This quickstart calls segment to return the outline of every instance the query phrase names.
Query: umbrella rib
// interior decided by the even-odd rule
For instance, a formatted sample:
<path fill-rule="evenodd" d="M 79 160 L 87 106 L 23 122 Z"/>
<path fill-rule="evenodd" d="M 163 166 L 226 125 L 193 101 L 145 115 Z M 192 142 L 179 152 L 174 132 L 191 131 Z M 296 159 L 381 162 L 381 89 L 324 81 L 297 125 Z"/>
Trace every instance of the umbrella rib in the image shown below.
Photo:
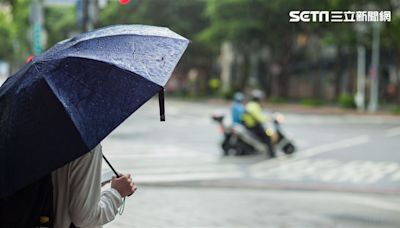
<path fill-rule="evenodd" d="M 67 46 L 57 51 L 59 52 L 63 51 L 67 49 L 75 46 L 83 42 L 91 41 L 96 39 L 103 38 L 111 37 L 124 36 L 138 36 L 145 37 L 164 38 L 176 40 L 185 41 L 191 42 L 190 41 L 183 37 L 173 37 L 157 35 L 149 35 L 131 34 L 113 34 L 115 35 L 99 36 L 93 37 L 86 39 L 77 40 L 73 41 L 68 41 L 67 39 L 67 42 L 72 42 L 71 44 L 65 45 Z M 51 49 L 47 50 L 50 51 Z M 43 53 L 46 54 L 46 53 L 47 52 Z"/>
<path fill-rule="evenodd" d="M 133 71 L 129 69 L 127 69 L 113 63 L 103 61 L 99 59 L 90 58 L 88 57 L 77 56 L 69 55 L 71 56 L 66 56 L 59 58 L 48 60 L 40 60 L 37 62 L 34 63 L 44 63 L 57 60 L 61 60 L 65 58 L 74 58 L 90 60 L 95 61 L 114 66 L 119 69 L 135 74 L 135 75 L 147 80 L 151 81 L 154 83 L 160 85 L 158 86 L 163 86 L 153 81 L 154 77 L 150 75 L 147 68 L 145 66 L 146 73 L 149 77 L 150 78 L 146 78 L 139 73 Z M 139 63 L 142 64 L 144 63 Z"/>
<path fill-rule="evenodd" d="M 37 67 L 35 62 L 33 65 L 38 73 L 41 73 Z"/>

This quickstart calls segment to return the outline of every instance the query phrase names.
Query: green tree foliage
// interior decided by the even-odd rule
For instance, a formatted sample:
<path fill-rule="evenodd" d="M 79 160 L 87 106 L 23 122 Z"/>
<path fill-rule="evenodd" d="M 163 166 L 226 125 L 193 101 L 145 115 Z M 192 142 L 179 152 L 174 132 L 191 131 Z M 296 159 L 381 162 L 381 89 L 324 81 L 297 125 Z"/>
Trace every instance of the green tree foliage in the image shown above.
<path fill-rule="evenodd" d="M 190 69 L 195 68 L 199 74 L 196 80 L 196 90 L 203 92 L 207 92 L 208 82 L 212 74 L 213 69 L 213 65 L 216 61 L 218 52 L 212 52 L 213 48 L 206 44 L 197 40 L 197 35 L 208 26 L 208 20 L 204 13 L 206 5 L 204 0 L 131 0 L 130 4 L 122 6 L 116 2 L 110 1 L 106 8 L 101 11 L 99 22 L 96 26 L 98 27 L 116 24 L 143 24 L 167 27 L 192 41 L 185 52 L 184 56 L 177 66 L 176 71 L 181 73 L 179 79 L 182 83 L 188 83 L 186 76 Z"/>
<path fill-rule="evenodd" d="M 47 47 L 51 47 L 56 43 L 69 37 L 74 33 L 78 33 L 78 29 L 76 17 L 76 12 L 75 7 L 56 6 L 52 7 L 46 7 L 45 10 L 46 19 L 44 24 L 47 34 Z"/>
<path fill-rule="evenodd" d="M 0 50 L 0 59 L 9 59 L 10 57 L 10 53 L 14 52 L 13 51 L 13 44 L 12 42 L 15 35 L 15 29 L 13 29 L 12 24 L 12 16 L 11 11 L 9 7 L 3 5 L 0 11 L 0 40 L 3 47 Z"/>
<path fill-rule="evenodd" d="M 199 35 L 199 39 L 208 44 L 217 48 L 220 43 L 224 41 L 229 41 L 233 43 L 237 53 L 244 56 L 245 61 L 244 65 L 240 67 L 245 69 L 242 75 L 240 74 L 239 82 L 240 89 L 243 89 L 250 73 L 257 66 L 249 63 L 251 56 L 258 53 L 263 47 L 268 47 L 272 54 L 271 62 L 275 62 L 287 66 L 293 56 L 293 44 L 295 35 L 302 29 L 302 26 L 289 23 L 288 18 L 288 12 L 293 8 L 298 9 L 302 7 L 307 8 L 307 1 L 297 0 L 292 1 L 286 0 L 272 0 L 268 1 L 258 0 L 222 0 L 218 1 L 208 0 L 207 3 L 206 14 L 210 21 L 210 25 Z M 287 72 L 282 71 L 281 82 L 276 82 L 285 85 Z M 317 1 L 308 1 L 309 6 Z M 283 89 L 280 91 L 287 91 L 287 89 Z"/>
<path fill-rule="evenodd" d="M 29 54 L 30 53 L 28 36 L 29 26 L 29 10 L 30 0 L 2 0 L 0 3 L 0 39 L 2 46 L 0 53 L 0 59 L 4 60 L 9 61 L 16 66 L 20 65 Z"/>
<path fill-rule="evenodd" d="M 115 24 L 143 24 L 161 26 L 165 26 L 187 38 L 193 41 L 196 39 L 196 35 L 207 26 L 207 21 L 203 13 L 205 5 L 203 0 L 193 0 L 189 1 L 181 0 L 172 1 L 162 0 L 133 0 L 127 5 L 122 6 L 116 2 L 110 2 L 105 9 L 102 10 L 98 26 L 103 26 Z M 207 55 L 209 48 L 198 42 L 194 42 L 190 44 L 183 60 L 179 65 L 180 67 L 189 68 L 194 66 L 207 65 L 210 59 Z"/>
<path fill-rule="evenodd" d="M 335 70 L 336 75 L 334 81 L 337 88 L 342 85 L 344 72 L 356 62 L 356 47 L 360 39 L 355 29 L 355 23 L 290 23 L 288 13 L 292 10 L 388 10 L 392 11 L 392 23 L 384 23 L 381 33 L 381 48 L 386 52 L 390 51 L 395 57 L 400 55 L 400 18 L 399 14 L 400 4 L 398 0 L 328 0 L 324 1 L 316 0 L 131 0 L 128 5 L 120 5 L 117 0 L 110 0 L 105 8 L 100 10 L 99 17 L 94 27 L 99 27 L 116 24 L 145 24 L 169 27 L 174 31 L 186 37 L 192 41 L 182 60 L 178 66 L 178 70 L 186 73 L 192 68 L 199 70 L 205 82 L 209 81 L 209 76 L 217 74 L 217 61 L 221 45 L 225 41 L 231 41 L 238 53 L 244 56 L 243 76 L 247 78 L 251 71 L 250 62 L 253 53 L 257 53 L 267 47 L 269 54 L 269 59 L 265 58 L 259 65 L 263 70 L 260 74 L 260 78 L 268 78 L 268 82 L 263 84 L 267 92 L 269 87 L 279 88 L 279 93 L 273 95 L 281 97 L 286 95 L 288 82 L 297 64 L 321 61 L 321 46 L 328 45 L 336 47 Z M 0 0 L 0 40 L 2 44 L 0 51 L 0 59 L 10 61 L 19 66 L 31 52 L 29 37 L 30 29 L 29 20 L 30 0 Z M 45 28 L 48 32 L 47 47 L 70 36 L 78 31 L 76 23 L 76 7 L 45 7 Z M 370 50 L 371 44 L 371 23 L 366 23 L 369 27 L 363 35 L 362 43 L 367 47 L 367 54 Z M 271 66 L 282 66 L 280 72 L 272 77 Z M 244 87 L 247 81 L 243 80 L 238 83 Z M 352 56 L 351 61 L 346 61 L 345 56 Z M 314 87 L 321 86 L 312 79 Z M 302 39 L 305 44 L 301 44 Z"/>
<path fill-rule="evenodd" d="M 398 50 L 396 54 L 400 54 L 400 42 L 398 38 L 400 31 L 400 18 L 397 13 L 400 4 L 394 5 L 397 1 L 349 0 L 329 0 L 325 1 L 313 0 L 223 0 L 207 0 L 206 15 L 210 19 L 210 24 L 199 36 L 200 40 L 216 48 L 224 41 L 233 42 L 237 51 L 248 58 L 250 54 L 259 51 L 262 46 L 267 46 L 271 52 L 270 62 L 283 66 L 276 82 L 269 82 L 280 91 L 276 96 L 287 96 L 289 80 L 288 76 L 294 64 L 309 61 L 321 61 L 318 49 L 325 45 L 331 45 L 337 47 L 335 84 L 338 96 L 344 69 L 348 68 L 351 64 L 355 64 L 356 58 L 351 62 L 345 62 L 344 55 L 350 55 L 355 53 L 357 44 L 359 38 L 355 29 L 355 23 L 290 23 L 288 13 L 292 10 L 342 10 L 392 10 L 392 22 L 384 24 L 382 35 L 382 48 L 392 49 L 394 47 Z M 371 45 L 371 23 L 366 23 L 369 27 L 363 37 L 363 43 L 368 49 Z M 299 45 L 298 36 L 302 36 L 305 41 L 305 45 Z M 319 42 L 312 42 L 313 47 L 307 44 L 311 37 Z M 245 77 L 250 73 L 247 69 L 246 73 Z M 320 83 L 314 83 L 317 88 Z M 310 54 L 315 57 L 310 59 Z"/>

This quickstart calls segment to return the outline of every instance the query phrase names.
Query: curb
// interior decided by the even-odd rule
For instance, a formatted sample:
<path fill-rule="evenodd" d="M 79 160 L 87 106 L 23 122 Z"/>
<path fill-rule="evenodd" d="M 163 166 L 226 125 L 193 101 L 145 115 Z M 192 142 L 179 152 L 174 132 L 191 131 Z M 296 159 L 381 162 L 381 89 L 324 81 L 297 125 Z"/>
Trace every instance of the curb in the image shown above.
<path fill-rule="evenodd" d="M 368 187 L 368 189 L 363 186 L 339 186 L 331 184 L 313 184 L 279 183 L 271 181 L 267 181 L 256 179 L 223 179 L 221 180 L 188 181 L 155 182 L 138 183 L 136 184 L 144 186 L 161 187 L 188 187 L 211 188 L 225 188 L 248 189 L 282 190 L 285 191 L 322 191 L 331 192 L 350 193 L 373 194 L 400 196 L 400 189 L 396 188 L 386 188 Z"/>

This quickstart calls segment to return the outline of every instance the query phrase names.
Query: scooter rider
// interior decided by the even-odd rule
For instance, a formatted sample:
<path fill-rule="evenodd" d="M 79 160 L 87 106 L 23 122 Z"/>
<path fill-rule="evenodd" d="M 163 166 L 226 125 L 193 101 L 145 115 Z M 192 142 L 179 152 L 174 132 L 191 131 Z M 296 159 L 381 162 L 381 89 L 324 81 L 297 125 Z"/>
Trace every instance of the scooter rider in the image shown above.
<path fill-rule="evenodd" d="M 242 116 L 241 119 L 244 126 L 255 135 L 263 142 L 267 145 L 269 154 L 271 158 L 275 156 L 275 151 L 270 138 L 267 134 L 263 124 L 267 122 L 268 117 L 262 113 L 261 100 L 263 97 L 263 92 L 259 90 L 253 90 L 251 93 L 250 101 L 245 105 L 245 111 Z"/>
<path fill-rule="evenodd" d="M 241 118 L 244 112 L 245 112 L 245 108 L 243 104 L 244 96 L 241 92 L 237 92 L 234 94 L 234 98 L 233 103 L 231 107 L 232 120 L 233 124 L 241 124 Z"/>

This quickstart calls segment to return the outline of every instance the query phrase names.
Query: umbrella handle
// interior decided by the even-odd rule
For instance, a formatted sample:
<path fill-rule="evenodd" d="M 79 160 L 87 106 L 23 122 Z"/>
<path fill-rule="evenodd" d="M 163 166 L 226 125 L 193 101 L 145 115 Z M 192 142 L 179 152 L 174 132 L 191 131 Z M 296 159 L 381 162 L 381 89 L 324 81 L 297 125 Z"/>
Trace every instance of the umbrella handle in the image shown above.
<path fill-rule="evenodd" d="M 112 170 L 118 179 L 120 176 L 121 175 L 119 175 L 111 164 L 104 155 L 103 153 L 102 157 L 103 155 L 103 158 Z"/>
<path fill-rule="evenodd" d="M 109 161 L 108 160 L 104 155 L 104 153 L 102 156 L 103 158 L 112 170 L 116 176 L 117 178 L 121 177 L 116 171 Z M 123 205 L 125 205 L 125 199 L 124 197 Z M 120 214 L 122 214 L 123 210 L 123 208 L 121 213 L 120 211 Z M 134 193 L 129 194 L 131 195 L 127 195 L 130 196 Z"/>
<path fill-rule="evenodd" d="M 162 88 L 159 92 L 159 100 L 160 116 L 160 121 L 165 121 L 165 109 L 164 88 Z"/>

